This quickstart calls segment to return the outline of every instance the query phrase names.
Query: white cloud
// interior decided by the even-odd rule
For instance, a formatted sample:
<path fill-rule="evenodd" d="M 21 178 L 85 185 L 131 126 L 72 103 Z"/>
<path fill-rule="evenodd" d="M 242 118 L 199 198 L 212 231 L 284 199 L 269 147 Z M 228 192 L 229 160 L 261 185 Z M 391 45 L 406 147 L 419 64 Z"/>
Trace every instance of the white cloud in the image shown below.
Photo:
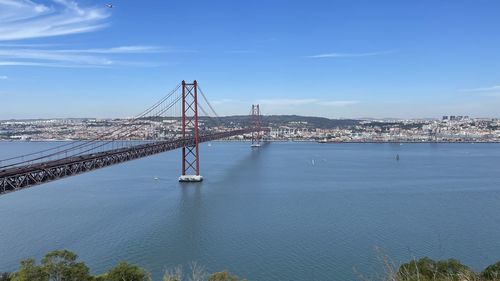
<path fill-rule="evenodd" d="M 380 52 L 376 52 L 358 53 L 335 53 L 337 52 L 320 54 L 309 56 L 307 57 L 310 58 L 343 58 L 364 57 L 375 56 L 393 53 L 393 51 L 384 51 Z"/>
<path fill-rule="evenodd" d="M 78 50 L 59 50 L 56 52 L 65 53 L 83 53 L 106 54 L 118 54 L 141 53 L 152 53 L 165 52 L 166 50 L 160 47 L 154 46 L 119 46 L 121 47 L 116 47 L 100 49 L 98 48 L 94 49 Z"/>
<path fill-rule="evenodd" d="M 69 68 L 83 68 L 94 67 L 92 68 L 99 67 L 103 67 L 105 66 L 89 65 L 78 65 L 74 64 L 54 63 L 33 62 L 21 61 L 0 61 L 0 66 L 27 66 L 44 67 L 48 67 Z"/>
<path fill-rule="evenodd" d="M 2 75 L 0 75 L 0 80 L 4 80 L 8 79 L 8 76 Z"/>
<path fill-rule="evenodd" d="M 76 0 L 0 0 L 0 41 L 19 40 L 44 37 L 68 35 L 99 30 L 107 25 L 107 19 L 110 15 L 107 9 L 102 4 L 98 7 L 80 6 Z M 14 42 L 0 43 L 0 66 L 25 66 L 48 67 L 107 67 L 115 65 L 147 67 L 160 65 L 156 63 L 139 61 L 121 61 L 119 55 L 173 52 L 191 52 L 172 48 L 168 49 L 160 47 L 143 45 L 121 46 L 108 48 L 64 49 L 58 45 L 48 44 L 29 44 Z"/>
<path fill-rule="evenodd" d="M 19 60 L 19 59 L 28 60 L 55 62 L 61 62 L 75 64 L 100 65 L 108 65 L 112 63 L 110 60 L 102 57 L 85 55 L 77 54 L 67 54 L 52 50 L 28 49 L 0 49 L 0 58 L 4 59 L 8 59 Z"/>
<path fill-rule="evenodd" d="M 336 117 L 334 118 L 356 116 L 362 108 L 368 106 L 354 100 L 336 100 L 325 98 L 304 98 L 306 99 L 283 98 L 247 99 L 240 100 L 229 97 L 216 100 L 211 102 L 220 116 L 231 115 L 240 115 L 245 113 L 249 114 L 251 108 L 251 104 L 259 104 L 262 114 L 267 115 L 292 115 L 317 116 Z"/>
<path fill-rule="evenodd" d="M 0 0 L 0 41 L 25 39 L 65 35 L 95 31 L 106 26 L 105 20 L 110 15 L 101 7 L 80 7 L 74 0 L 52 0 L 53 5 L 39 4 L 30 0 Z"/>
<path fill-rule="evenodd" d="M 359 103 L 358 101 L 348 100 L 334 100 L 312 99 L 263 99 L 256 102 L 264 105 L 281 106 L 285 107 L 290 106 L 309 105 L 322 106 L 343 107 L 353 105 Z"/>
<path fill-rule="evenodd" d="M 500 91 L 500 85 L 494 85 L 496 86 L 486 87 L 479 88 L 467 89 L 463 89 L 460 91 L 465 92 L 491 92 Z"/>
<path fill-rule="evenodd" d="M 360 103 L 358 102 L 360 101 L 348 100 L 341 100 L 337 101 L 326 101 L 321 103 L 321 104 L 329 106 L 341 107 L 348 106 L 356 104 Z"/>
<path fill-rule="evenodd" d="M 8 49 L 0 47 L 0 65 L 7 66 L 31 66 L 54 67 L 106 67 L 114 65 L 139 66 L 154 66 L 153 64 L 145 62 L 127 62 L 116 60 L 116 55 L 125 54 L 137 54 L 163 52 L 162 48 L 154 46 L 127 46 L 107 48 L 91 49 L 44 49 L 24 48 Z"/>
<path fill-rule="evenodd" d="M 351 100 L 333 100 L 317 99 L 313 98 L 309 99 L 283 99 L 279 98 L 275 99 L 261 99 L 253 101 L 245 100 L 232 99 L 228 98 L 222 98 L 224 99 L 215 100 L 210 103 L 215 104 L 223 105 L 232 104 L 250 104 L 254 103 L 263 105 L 267 106 L 280 107 L 301 106 L 303 105 L 324 106 L 341 107 L 353 105 L 359 103 L 359 101 Z"/>
<path fill-rule="evenodd" d="M 215 100 L 211 101 L 211 104 L 217 105 L 226 104 L 245 103 L 248 103 L 245 101 L 234 99 L 217 99 L 219 100 Z"/>
<path fill-rule="evenodd" d="M 279 105 L 284 106 L 297 105 L 312 104 L 317 103 L 320 101 L 317 99 L 262 99 L 257 101 L 257 103 L 261 104 L 272 105 Z"/>

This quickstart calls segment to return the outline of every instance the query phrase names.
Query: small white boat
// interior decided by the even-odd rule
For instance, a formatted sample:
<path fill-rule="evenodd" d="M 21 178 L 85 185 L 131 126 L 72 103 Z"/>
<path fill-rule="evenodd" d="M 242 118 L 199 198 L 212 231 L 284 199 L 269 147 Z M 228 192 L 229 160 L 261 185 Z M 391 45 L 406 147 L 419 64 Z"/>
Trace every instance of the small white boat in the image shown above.
<path fill-rule="evenodd" d="M 159 177 L 154 177 L 154 180 L 159 180 Z"/>

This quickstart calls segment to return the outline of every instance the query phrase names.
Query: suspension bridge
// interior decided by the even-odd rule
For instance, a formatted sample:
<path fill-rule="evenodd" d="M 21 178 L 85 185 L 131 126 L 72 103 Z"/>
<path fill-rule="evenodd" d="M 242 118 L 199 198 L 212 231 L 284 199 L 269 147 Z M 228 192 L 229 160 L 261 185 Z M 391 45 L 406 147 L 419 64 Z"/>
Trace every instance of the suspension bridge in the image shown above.
<path fill-rule="evenodd" d="M 245 125 L 229 128 L 222 126 L 218 115 L 195 80 L 192 84 L 184 81 L 159 101 L 136 116 L 125 120 L 104 130 L 91 139 L 65 142 L 43 150 L 4 159 L 0 159 L 0 195 L 45 183 L 133 160 L 177 149 L 182 149 L 181 172 L 179 182 L 198 182 L 203 180 L 200 170 L 199 143 L 229 138 L 240 135 L 246 135 L 252 138 L 251 147 L 260 147 L 263 136 L 269 129 L 262 127 L 260 110 L 259 105 L 252 105 L 252 110 Z M 151 137 L 148 132 L 150 124 L 147 120 L 172 120 L 180 122 L 180 126 L 166 129 L 164 134 Z"/>

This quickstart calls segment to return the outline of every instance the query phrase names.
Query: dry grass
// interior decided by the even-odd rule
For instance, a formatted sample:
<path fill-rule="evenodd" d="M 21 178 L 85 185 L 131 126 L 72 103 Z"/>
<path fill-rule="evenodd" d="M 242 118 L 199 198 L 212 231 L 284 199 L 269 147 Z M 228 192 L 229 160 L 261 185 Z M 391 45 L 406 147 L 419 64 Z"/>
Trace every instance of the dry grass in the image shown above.
<path fill-rule="evenodd" d="M 493 274 L 486 275 L 483 273 L 479 273 L 475 272 L 468 267 L 461 264 L 456 260 L 451 259 L 442 261 L 434 261 L 427 258 L 423 258 L 419 260 L 414 259 L 409 263 L 396 265 L 396 263 L 379 249 L 377 248 L 378 257 L 383 268 L 383 272 L 374 278 L 367 277 L 358 273 L 359 278 L 363 281 L 500 281 L 500 271 L 494 271 Z"/>

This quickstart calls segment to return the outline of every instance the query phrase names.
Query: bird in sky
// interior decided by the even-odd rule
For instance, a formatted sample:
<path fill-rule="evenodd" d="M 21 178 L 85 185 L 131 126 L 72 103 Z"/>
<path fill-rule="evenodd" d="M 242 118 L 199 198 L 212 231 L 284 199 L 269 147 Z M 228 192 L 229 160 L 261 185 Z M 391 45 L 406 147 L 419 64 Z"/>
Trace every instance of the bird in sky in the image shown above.
<path fill-rule="evenodd" d="M 106 3 L 106 7 L 111 8 L 113 8 L 113 4 L 112 3 L 108 3 L 107 5 Z"/>

